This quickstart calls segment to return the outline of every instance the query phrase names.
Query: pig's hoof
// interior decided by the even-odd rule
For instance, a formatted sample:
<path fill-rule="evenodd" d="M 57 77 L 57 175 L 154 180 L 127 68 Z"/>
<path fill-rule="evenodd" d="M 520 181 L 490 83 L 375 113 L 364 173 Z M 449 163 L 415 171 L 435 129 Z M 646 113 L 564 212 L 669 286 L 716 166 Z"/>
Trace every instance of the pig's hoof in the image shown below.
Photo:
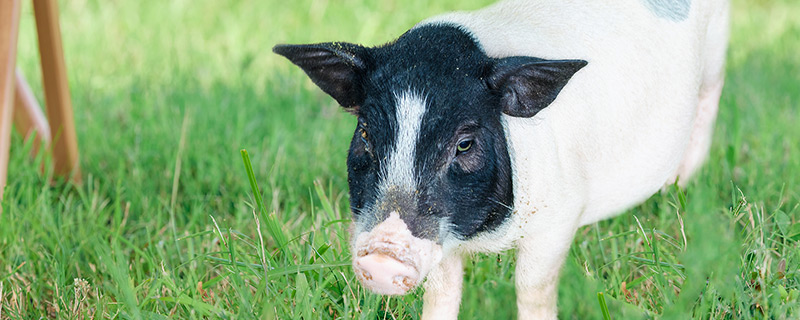
<path fill-rule="evenodd" d="M 413 267 L 403 263 L 392 257 L 379 253 L 372 253 L 356 259 L 354 266 L 357 274 L 365 287 L 377 293 L 387 295 L 401 295 L 406 293 L 417 284 L 419 276 L 418 271 Z"/>

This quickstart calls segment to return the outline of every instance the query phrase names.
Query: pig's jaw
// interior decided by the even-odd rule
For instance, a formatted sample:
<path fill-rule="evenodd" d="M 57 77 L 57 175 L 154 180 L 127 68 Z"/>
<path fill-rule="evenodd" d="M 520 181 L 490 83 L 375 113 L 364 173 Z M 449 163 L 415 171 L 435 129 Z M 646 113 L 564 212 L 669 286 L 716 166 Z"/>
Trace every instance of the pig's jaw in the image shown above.
<path fill-rule="evenodd" d="M 353 266 L 357 277 L 365 287 L 376 293 L 388 295 L 400 295 L 404 294 L 421 283 L 430 270 L 442 260 L 442 246 L 430 240 L 414 237 L 405 223 L 399 216 L 397 212 L 391 212 L 388 218 L 368 232 L 361 232 L 355 236 L 354 247 Z"/>

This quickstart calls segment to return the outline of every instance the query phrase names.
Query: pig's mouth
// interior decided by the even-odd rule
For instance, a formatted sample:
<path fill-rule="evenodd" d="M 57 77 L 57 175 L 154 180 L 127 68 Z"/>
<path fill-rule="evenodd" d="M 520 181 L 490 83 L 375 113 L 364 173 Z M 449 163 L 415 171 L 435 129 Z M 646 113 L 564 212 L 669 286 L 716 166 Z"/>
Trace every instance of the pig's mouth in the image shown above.
<path fill-rule="evenodd" d="M 355 237 L 353 267 L 358 278 L 365 287 L 379 294 L 394 295 L 403 295 L 421 283 L 430 270 L 441 260 L 442 254 L 441 246 L 428 239 L 423 239 L 413 236 L 407 226 L 396 212 L 392 212 L 387 219 L 368 232 L 362 232 Z"/>

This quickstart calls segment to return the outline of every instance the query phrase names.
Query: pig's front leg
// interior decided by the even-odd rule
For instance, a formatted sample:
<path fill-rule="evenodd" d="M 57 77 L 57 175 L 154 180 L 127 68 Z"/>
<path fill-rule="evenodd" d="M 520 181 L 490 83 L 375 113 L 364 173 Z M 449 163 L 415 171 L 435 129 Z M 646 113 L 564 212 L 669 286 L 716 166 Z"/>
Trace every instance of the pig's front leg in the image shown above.
<path fill-rule="evenodd" d="M 517 242 L 518 247 L 516 271 L 516 282 L 518 315 L 518 319 L 557 319 L 557 287 L 560 271 L 577 228 L 575 222 L 558 221 L 541 221 L 533 228 L 529 229 L 524 238 Z"/>
<path fill-rule="evenodd" d="M 424 301 L 422 317 L 423 320 L 436 319 L 457 319 L 461 298 L 463 278 L 463 267 L 462 256 L 456 253 L 452 253 L 448 256 L 444 257 L 439 265 L 432 269 L 424 285 L 425 291 L 423 299 Z"/>

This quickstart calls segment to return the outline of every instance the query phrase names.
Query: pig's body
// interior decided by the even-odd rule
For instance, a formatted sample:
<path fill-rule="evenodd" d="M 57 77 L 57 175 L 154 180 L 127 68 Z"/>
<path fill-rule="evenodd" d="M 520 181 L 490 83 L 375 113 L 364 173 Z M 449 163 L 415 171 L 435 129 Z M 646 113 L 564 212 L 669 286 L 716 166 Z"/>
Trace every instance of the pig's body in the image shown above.
<path fill-rule="evenodd" d="M 655 0 L 634 1 L 505 1 L 476 12 L 447 14 L 424 21 L 394 43 L 373 49 L 342 43 L 276 47 L 276 51 L 301 66 L 318 85 L 360 118 L 349 156 L 351 202 L 356 222 L 353 251 L 355 272 L 366 287 L 383 294 L 403 294 L 427 277 L 423 319 L 451 319 L 457 316 L 461 296 L 462 256 L 470 252 L 495 252 L 518 246 L 516 277 L 520 318 L 555 318 L 558 273 L 578 226 L 610 217 L 638 203 L 677 179 L 682 183 L 700 166 L 708 150 L 722 84 L 727 34 L 727 1 L 675 1 L 666 6 Z M 462 196 L 477 194 L 498 205 L 484 208 Z M 514 188 L 502 186 L 507 180 Z"/>
<path fill-rule="evenodd" d="M 579 57 L 588 61 L 588 65 L 572 78 L 552 104 L 531 119 L 504 115 L 514 173 L 514 211 L 508 223 L 494 232 L 481 235 L 460 245 L 460 249 L 467 252 L 501 251 L 516 245 L 520 249 L 516 273 L 520 319 L 555 317 L 556 282 L 560 268 L 576 229 L 580 226 L 610 217 L 644 200 L 678 177 L 682 183 L 701 165 L 708 151 L 722 86 L 728 27 L 728 1 L 693 1 L 687 15 L 668 18 L 660 16 L 644 3 L 633 1 L 505 1 L 475 12 L 447 14 L 427 20 L 420 24 L 456 23 L 472 33 L 490 57 L 533 56 L 548 59 Z M 461 273 L 454 276 L 430 274 L 426 299 L 426 319 L 455 318 L 458 306 L 435 301 L 448 301 L 457 303 L 458 299 L 444 299 L 460 281 Z"/>
<path fill-rule="evenodd" d="M 505 1 L 473 13 L 452 13 L 430 19 L 419 24 L 453 23 L 462 26 L 475 36 L 490 57 L 531 56 L 547 59 L 579 57 L 590 62 L 569 83 L 550 106 L 531 119 L 505 116 L 515 172 L 515 208 L 519 211 L 536 211 L 549 201 L 543 195 L 549 190 L 567 187 L 558 194 L 570 193 L 583 209 L 578 223 L 582 225 L 606 218 L 646 199 L 665 184 L 671 184 L 679 173 L 690 175 L 703 159 L 688 159 L 686 167 L 680 167 L 686 151 L 698 145 L 689 143 L 701 96 L 706 95 L 718 96 L 722 85 L 724 58 L 727 39 L 724 1 L 698 1 L 693 3 L 687 17 L 680 21 L 657 17 L 645 4 L 633 1 L 567 1 L 557 4 L 551 1 Z M 711 135 L 710 127 L 698 131 L 696 135 Z M 704 156 L 708 145 L 698 146 Z M 526 199 L 524 195 L 542 195 Z"/>
<path fill-rule="evenodd" d="M 580 226 L 610 217 L 642 201 L 679 177 L 684 182 L 703 161 L 709 146 L 723 80 L 724 59 L 727 42 L 727 1 L 695 1 L 684 17 L 663 18 L 642 3 L 630 1 L 589 1 L 556 3 L 549 1 L 506 1 L 473 13 L 453 13 L 430 19 L 421 24 L 454 23 L 472 32 L 490 57 L 531 56 L 544 58 L 579 57 L 590 62 L 562 91 L 552 104 L 533 118 L 504 116 L 514 172 L 514 210 L 509 222 L 494 232 L 479 236 L 461 245 L 463 251 L 498 251 L 517 245 L 520 250 L 516 275 L 520 318 L 554 318 L 558 272 L 576 229 Z M 454 285 L 460 285 L 460 273 L 454 276 L 431 275 L 426 296 L 426 318 L 454 317 L 457 312 L 457 299 L 446 299 Z"/>

